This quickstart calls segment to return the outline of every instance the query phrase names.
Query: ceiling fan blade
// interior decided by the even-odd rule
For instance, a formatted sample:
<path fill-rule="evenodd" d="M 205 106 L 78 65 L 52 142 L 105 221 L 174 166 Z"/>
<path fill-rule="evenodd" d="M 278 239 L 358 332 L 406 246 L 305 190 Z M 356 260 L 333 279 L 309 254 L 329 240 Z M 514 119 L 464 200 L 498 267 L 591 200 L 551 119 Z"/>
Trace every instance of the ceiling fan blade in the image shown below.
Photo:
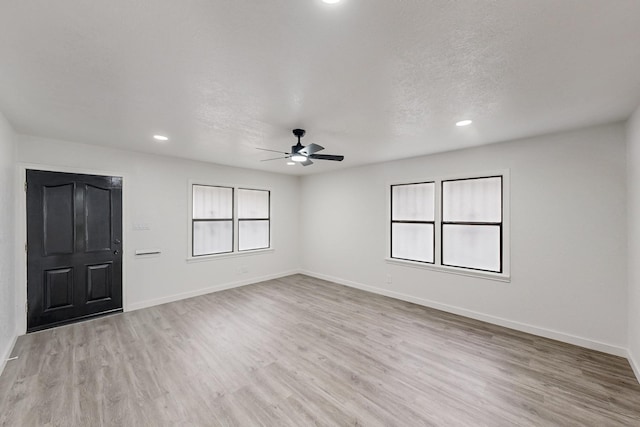
<path fill-rule="evenodd" d="M 315 153 L 324 149 L 325 148 L 321 146 L 313 143 L 309 145 L 299 150 L 298 149 L 298 153 L 303 154 L 301 155 L 309 156 Z"/>
<path fill-rule="evenodd" d="M 260 160 L 264 162 L 265 161 L 270 161 L 274 160 L 285 159 L 290 158 L 290 156 L 284 156 L 286 157 L 281 157 L 268 159 Z"/>
<path fill-rule="evenodd" d="M 303 165 L 304 166 L 308 166 L 313 164 L 313 162 L 311 160 L 307 159 L 306 161 L 302 162 L 299 163 Z"/>
<path fill-rule="evenodd" d="M 313 158 L 311 159 L 324 160 L 341 161 L 345 158 L 344 157 L 343 155 L 339 155 L 319 154 L 313 154 L 308 157 Z"/>
<path fill-rule="evenodd" d="M 261 148 L 255 147 L 253 147 L 259 150 L 273 152 L 278 153 L 285 154 L 289 155 L 290 153 L 273 150 Z"/>

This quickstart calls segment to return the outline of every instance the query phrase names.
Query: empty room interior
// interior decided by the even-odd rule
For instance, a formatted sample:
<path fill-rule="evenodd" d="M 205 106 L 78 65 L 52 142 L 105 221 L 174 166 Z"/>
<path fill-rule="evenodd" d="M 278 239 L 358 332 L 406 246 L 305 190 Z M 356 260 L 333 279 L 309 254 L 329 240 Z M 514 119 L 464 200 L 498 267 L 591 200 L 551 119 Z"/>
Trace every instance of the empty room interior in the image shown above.
<path fill-rule="evenodd" d="M 135 1 L 25 0 L 0 3 L 0 426 L 307 426 L 639 426 L 640 420 L 640 2 L 636 0 L 447 1 L 345 0 Z"/>

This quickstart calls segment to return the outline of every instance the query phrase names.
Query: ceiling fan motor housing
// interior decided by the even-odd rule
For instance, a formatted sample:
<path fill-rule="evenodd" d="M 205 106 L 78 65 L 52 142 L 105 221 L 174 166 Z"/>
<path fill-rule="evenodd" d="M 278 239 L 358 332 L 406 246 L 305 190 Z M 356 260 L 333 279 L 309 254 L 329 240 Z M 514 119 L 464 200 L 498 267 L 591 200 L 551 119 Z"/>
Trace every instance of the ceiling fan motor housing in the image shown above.
<path fill-rule="evenodd" d="M 300 140 L 305 134 L 307 132 L 303 129 L 293 129 L 293 133 L 298 139 L 298 140 L 297 144 L 291 147 L 291 153 L 294 154 L 298 153 L 300 149 L 304 148 L 301 143 Z"/>

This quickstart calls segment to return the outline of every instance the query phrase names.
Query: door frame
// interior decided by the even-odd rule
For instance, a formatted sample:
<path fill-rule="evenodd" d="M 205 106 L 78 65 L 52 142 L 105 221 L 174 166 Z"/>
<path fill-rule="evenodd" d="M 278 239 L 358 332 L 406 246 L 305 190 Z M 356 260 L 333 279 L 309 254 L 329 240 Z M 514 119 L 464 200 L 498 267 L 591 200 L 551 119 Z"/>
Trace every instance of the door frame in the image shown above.
<path fill-rule="evenodd" d="M 129 311 L 128 301 L 127 261 L 129 249 L 129 235 L 127 211 L 128 207 L 128 193 L 126 184 L 128 180 L 127 173 L 73 167 L 22 162 L 17 164 L 15 207 L 16 224 L 15 229 L 15 244 L 16 262 L 15 269 L 16 297 L 16 311 L 17 333 L 22 336 L 27 330 L 27 254 L 25 250 L 25 246 L 27 239 L 27 221 L 26 194 L 24 187 L 26 180 L 26 171 L 31 169 L 55 172 L 103 176 L 114 176 L 122 178 L 122 239 L 123 243 L 122 248 L 123 253 L 122 260 L 122 306 L 123 312 Z"/>

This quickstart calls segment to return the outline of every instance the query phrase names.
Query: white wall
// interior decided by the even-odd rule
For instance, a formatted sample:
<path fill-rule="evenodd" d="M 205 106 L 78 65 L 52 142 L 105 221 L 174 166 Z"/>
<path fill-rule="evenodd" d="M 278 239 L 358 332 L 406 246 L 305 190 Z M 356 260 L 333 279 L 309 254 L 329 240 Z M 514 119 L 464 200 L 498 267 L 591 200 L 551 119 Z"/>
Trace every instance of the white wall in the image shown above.
<path fill-rule="evenodd" d="M 14 277 L 14 211 L 13 207 L 14 193 L 14 171 L 15 137 L 11 127 L 0 112 L 0 374 L 11 351 L 16 335 L 15 307 L 16 297 Z"/>
<path fill-rule="evenodd" d="M 628 277 L 629 281 L 628 332 L 629 359 L 638 379 L 640 380 L 640 106 L 629 121 L 627 130 L 628 142 L 627 160 L 628 164 Z"/>
<path fill-rule="evenodd" d="M 627 331 L 625 128 L 622 124 L 613 124 L 551 135 L 345 170 L 333 173 L 307 176 L 302 179 L 302 219 L 313 226 L 303 228 L 302 269 L 313 275 L 534 333 L 621 355 L 626 355 Z M 433 177 L 501 170 L 510 169 L 511 192 L 511 283 L 506 283 L 387 263 L 387 185 L 392 182 L 412 182 Z M 393 284 L 386 284 L 387 273 L 391 275 Z"/>
<path fill-rule="evenodd" d="M 68 171 L 124 174 L 124 250 L 125 308 L 134 309 L 195 295 L 238 284 L 254 282 L 298 271 L 300 263 L 297 231 L 299 214 L 299 181 L 298 177 L 249 170 L 171 158 L 19 135 L 17 153 L 20 171 L 27 165 L 32 167 L 38 164 L 57 167 Z M 257 254 L 222 258 L 199 262 L 187 263 L 189 222 L 188 213 L 189 180 L 206 183 L 271 189 L 272 203 L 272 251 Z M 162 255 L 155 257 L 143 258 L 134 256 L 135 249 L 161 249 Z M 19 299 L 24 298 L 25 280 L 24 267 L 19 270 Z M 22 214 L 16 219 L 21 235 L 24 235 L 24 218 Z M 150 224 L 150 230 L 133 230 L 136 224 Z M 16 248 L 23 244 L 18 237 Z M 18 256 L 23 260 L 18 263 L 24 266 L 24 256 Z M 240 270 L 245 266 L 248 271 L 244 274 Z M 24 195 L 19 202 L 24 206 Z"/>

